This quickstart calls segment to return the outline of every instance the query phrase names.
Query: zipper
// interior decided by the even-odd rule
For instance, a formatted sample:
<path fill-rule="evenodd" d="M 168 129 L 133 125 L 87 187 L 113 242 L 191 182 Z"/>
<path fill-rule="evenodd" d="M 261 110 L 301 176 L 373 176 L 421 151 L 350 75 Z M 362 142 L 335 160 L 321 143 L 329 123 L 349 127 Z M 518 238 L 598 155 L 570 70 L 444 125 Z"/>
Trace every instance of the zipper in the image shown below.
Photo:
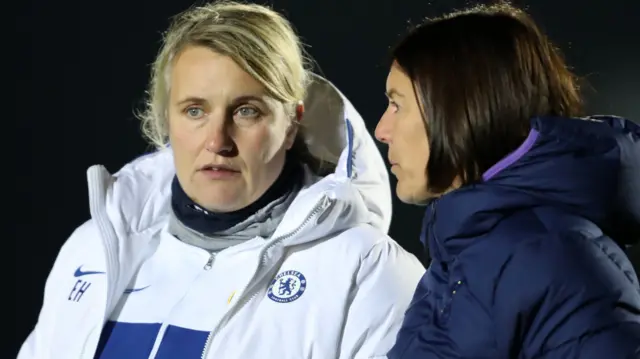
<path fill-rule="evenodd" d="M 159 349 L 162 344 L 164 336 L 169 325 L 167 321 L 163 321 L 163 322 L 158 332 L 153 346 L 148 358 L 151 359 L 156 358 Z M 211 269 L 213 265 L 217 252 L 210 252 L 209 258 L 203 267 L 203 270 L 207 271 Z M 178 299 L 171 307 L 169 314 L 169 318 L 174 314 L 175 308 L 179 307 L 180 303 L 184 301 L 185 294 L 182 298 Z"/>
<path fill-rule="evenodd" d="M 439 243 L 435 232 L 433 228 L 436 218 L 436 204 L 438 200 L 437 197 L 430 202 L 429 216 L 428 221 L 425 232 L 427 241 L 426 242 L 427 248 L 429 248 L 429 242 L 433 236 L 434 243 L 434 250 L 440 252 L 438 247 Z M 429 254 L 430 257 L 433 258 L 433 254 Z M 437 254 L 440 255 L 440 253 Z"/>
<path fill-rule="evenodd" d="M 422 222 L 421 230 L 420 235 L 420 239 L 425 247 L 426 253 L 431 260 L 433 257 L 431 253 L 430 242 L 430 236 L 432 232 L 433 223 L 435 219 L 435 204 L 437 199 L 433 198 L 427 205 Z"/>
<path fill-rule="evenodd" d="M 260 268 L 266 263 L 266 252 L 277 244 L 296 235 L 310 223 L 313 218 L 329 209 L 335 204 L 335 200 L 324 196 L 315 206 L 299 226 L 293 230 L 271 241 L 271 243 L 262 249 L 260 255 L 261 259 L 258 264 L 251 279 L 242 290 L 237 293 L 244 293 L 254 281 L 254 279 L 259 272 Z M 215 334 L 221 331 L 234 313 L 239 310 L 253 299 L 258 293 L 254 293 L 249 297 L 243 294 L 244 300 L 240 300 L 234 304 L 219 322 L 217 326 L 208 334 L 206 342 L 201 355 L 201 359 L 206 359 L 213 338 Z M 326 215 L 318 218 L 318 224 L 328 217 Z M 212 261 L 213 257 L 209 259 Z"/>
<path fill-rule="evenodd" d="M 439 258 L 440 266 L 439 270 L 442 271 L 442 275 L 444 276 L 447 283 L 446 290 L 441 297 L 435 299 L 438 315 L 436 320 L 443 321 L 440 323 L 445 323 L 448 319 L 448 310 L 452 300 L 452 295 L 457 291 L 457 286 L 453 289 L 453 293 L 449 292 L 451 289 L 448 283 L 451 275 L 447 262 L 442 261 L 442 254 L 440 248 L 440 243 L 433 227 L 436 220 L 436 206 L 438 198 L 435 199 L 430 202 L 430 217 L 427 230 L 427 235 L 430 239 L 432 237 L 434 242 L 433 249 L 436 251 Z"/>
<path fill-rule="evenodd" d="M 203 268 L 203 269 L 207 271 L 211 269 L 216 255 L 216 253 L 212 252 L 211 252 L 208 260 Z"/>

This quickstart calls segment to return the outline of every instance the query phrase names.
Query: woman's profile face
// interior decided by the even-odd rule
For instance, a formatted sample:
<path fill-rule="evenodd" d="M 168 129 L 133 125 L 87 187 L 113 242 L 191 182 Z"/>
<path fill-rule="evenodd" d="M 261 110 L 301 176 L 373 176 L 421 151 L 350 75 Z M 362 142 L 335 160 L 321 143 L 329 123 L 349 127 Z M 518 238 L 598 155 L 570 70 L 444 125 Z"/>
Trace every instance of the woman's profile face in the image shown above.
<path fill-rule="evenodd" d="M 182 51 L 174 61 L 170 76 L 170 89 L 168 110 L 170 143 L 173 149 L 175 166 L 179 182 L 191 199 L 208 210 L 216 212 L 229 212 L 243 208 L 257 200 L 277 179 L 284 164 L 286 150 L 292 146 L 296 133 L 296 127 L 291 125 L 291 120 L 286 114 L 283 104 L 268 95 L 264 87 L 229 58 L 204 47 L 192 46 Z"/>
<path fill-rule="evenodd" d="M 425 126 L 411 80 L 401 69 L 394 61 L 387 78 L 386 93 L 390 103 L 375 129 L 375 135 L 378 140 L 388 145 L 388 159 L 392 166 L 391 171 L 397 179 L 396 193 L 400 200 L 406 203 L 419 204 L 432 197 L 427 190 L 427 178 L 426 171 L 430 150 Z"/>

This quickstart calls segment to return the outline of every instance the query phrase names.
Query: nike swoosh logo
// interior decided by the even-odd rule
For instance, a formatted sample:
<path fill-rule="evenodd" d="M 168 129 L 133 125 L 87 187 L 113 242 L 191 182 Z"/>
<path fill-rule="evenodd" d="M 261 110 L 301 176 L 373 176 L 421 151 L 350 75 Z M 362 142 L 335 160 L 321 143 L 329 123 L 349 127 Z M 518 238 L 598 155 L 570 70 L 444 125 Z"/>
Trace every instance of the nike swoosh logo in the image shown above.
<path fill-rule="evenodd" d="M 88 275 L 101 274 L 105 274 L 105 272 L 103 271 L 83 271 L 82 269 L 82 265 L 75 270 L 74 277 L 79 277 Z"/>
<path fill-rule="evenodd" d="M 126 294 L 128 294 L 141 291 L 149 287 L 150 286 L 146 286 L 146 287 L 137 288 L 125 289 L 124 292 Z"/>

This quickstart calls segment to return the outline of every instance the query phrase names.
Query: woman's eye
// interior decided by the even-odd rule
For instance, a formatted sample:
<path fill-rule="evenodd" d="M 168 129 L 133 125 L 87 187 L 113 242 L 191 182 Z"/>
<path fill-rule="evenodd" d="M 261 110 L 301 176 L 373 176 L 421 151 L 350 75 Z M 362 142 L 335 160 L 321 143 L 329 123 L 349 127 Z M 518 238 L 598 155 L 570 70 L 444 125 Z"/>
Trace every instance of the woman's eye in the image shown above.
<path fill-rule="evenodd" d="M 389 107 L 394 113 L 398 111 L 399 107 L 398 104 L 393 101 L 389 101 Z"/>
<path fill-rule="evenodd" d="M 244 117 L 253 118 L 251 117 L 255 117 L 260 114 L 259 113 L 255 108 L 249 107 L 240 107 L 236 112 L 239 116 Z"/>
<path fill-rule="evenodd" d="M 200 118 L 204 115 L 204 111 L 200 108 L 192 107 L 186 110 L 186 114 L 191 118 L 196 118 L 194 119 Z"/>

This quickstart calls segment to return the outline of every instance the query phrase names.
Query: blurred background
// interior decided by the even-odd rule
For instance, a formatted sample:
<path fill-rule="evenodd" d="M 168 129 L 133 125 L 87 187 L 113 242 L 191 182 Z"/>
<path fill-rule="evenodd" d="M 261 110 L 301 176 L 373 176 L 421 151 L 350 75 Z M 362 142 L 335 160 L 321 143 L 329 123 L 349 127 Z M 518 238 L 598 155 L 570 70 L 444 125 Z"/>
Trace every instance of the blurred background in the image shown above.
<path fill-rule="evenodd" d="M 10 143 L 17 153 L 17 167 L 14 171 L 18 199 L 10 217 L 16 243 L 17 301 L 15 339 L 6 357 L 13 357 L 35 323 L 41 305 L 45 279 L 62 244 L 76 227 L 89 218 L 86 170 L 92 164 L 104 164 L 112 173 L 129 161 L 150 149 L 142 139 L 134 111 L 141 108 L 151 63 L 160 45 L 161 33 L 168 26 L 170 17 L 194 4 L 188 0 L 157 1 L 143 0 L 91 2 L 31 0 L 23 3 L 16 17 L 19 55 L 17 61 L 17 116 L 18 136 Z M 410 23 L 475 3 L 450 0 L 435 1 L 411 0 L 283 0 L 258 3 L 269 4 L 286 15 L 295 26 L 319 66 L 316 70 L 336 84 L 365 118 L 371 132 L 386 106 L 384 86 L 389 64 L 388 51 Z M 565 1 L 531 0 L 514 2 L 527 9 L 566 56 L 569 63 L 586 84 L 584 90 L 590 112 L 596 114 L 614 114 L 640 120 L 640 2 L 619 0 Z M 409 250 L 426 260 L 419 238 L 422 209 L 395 202 L 391 236 Z"/>

